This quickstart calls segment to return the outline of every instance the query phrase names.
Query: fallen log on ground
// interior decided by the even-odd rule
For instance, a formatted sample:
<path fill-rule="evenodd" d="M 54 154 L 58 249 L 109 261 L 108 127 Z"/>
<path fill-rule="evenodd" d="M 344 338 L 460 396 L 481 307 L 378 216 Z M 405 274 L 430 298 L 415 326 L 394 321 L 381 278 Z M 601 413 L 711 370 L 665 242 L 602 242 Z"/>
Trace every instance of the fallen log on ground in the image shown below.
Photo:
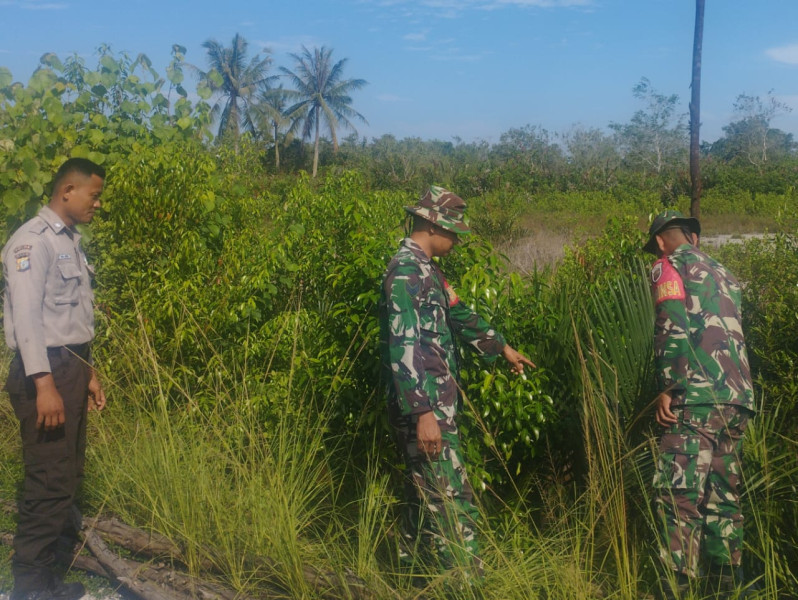
<path fill-rule="evenodd" d="M 143 600 L 185 600 L 193 598 L 204 600 L 250 600 L 246 596 L 210 581 L 190 576 L 170 566 L 175 562 L 184 566 L 186 562 L 182 548 L 161 534 L 145 531 L 126 524 L 114 517 L 84 517 L 82 533 L 86 548 L 93 554 L 77 553 L 69 559 L 72 566 L 117 582 Z M 376 597 L 363 580 L 351 573 L 341 574 L 308 565 L 302 565 L 303 577 L 308 586 L 318 597 L 327 599 L 350 598 L 354 600 L 370 600 Z M 271 559 L 263 557 L 253 559 L 254 566 L 275 574 L 279 573 L 279 564 Z M 277 581 L 272 590 L 259 590 L 259 598 L 285 598 L 288 592 Z M 121 557 L 108 546 L 104 540 L 125 549 L 137 558 L 145 557 L 147 562 Z M 16 512 L 16 505 L 6 500 L 0 500 L 0 509 L 10 514 Z M 202 571 L 219 572 L 210 559 L 199 564 Z M 11 545 L 14 536 L 5 532 L 0 538 L 3 545 Z M 398 598 L 400 594 L 391 594 Z"/>

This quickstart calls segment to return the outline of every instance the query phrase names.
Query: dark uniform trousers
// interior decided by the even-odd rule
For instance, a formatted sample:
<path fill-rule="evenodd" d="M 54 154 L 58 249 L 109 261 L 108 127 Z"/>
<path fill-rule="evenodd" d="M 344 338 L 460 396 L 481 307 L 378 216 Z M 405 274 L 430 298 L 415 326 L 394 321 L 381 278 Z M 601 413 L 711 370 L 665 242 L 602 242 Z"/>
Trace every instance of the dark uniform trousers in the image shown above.
<path fill-rule="evenodd" d="M 49 431 L 37 427 L 36 392 L 32 377 L 26 377 L 20 354 L 16 353 L 11 363 L 6 388 L 13 408 L 20 423 L 24 468 L 24 486 L 19 506 L 19 518 L 12 562 L 16 591 L 40 589 L 50 579 L 58 540 L 63 533 L 74 534 L 73 506 L 76 493 L 83 477 L 85 455 L 88 388 L 90 377 L 89 344 L 47 349 L 47 354 L 56 387 L 64 401 L 65 426 Z"/>

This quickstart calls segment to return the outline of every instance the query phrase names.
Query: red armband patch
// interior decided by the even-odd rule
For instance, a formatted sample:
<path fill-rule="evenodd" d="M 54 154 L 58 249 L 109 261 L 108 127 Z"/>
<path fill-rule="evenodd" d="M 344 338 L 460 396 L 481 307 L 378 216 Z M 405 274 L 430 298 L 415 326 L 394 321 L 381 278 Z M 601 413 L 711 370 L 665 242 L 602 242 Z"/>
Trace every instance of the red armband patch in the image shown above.
<path fill-rule="evenodd" d="M 459 303 L 460 300 L 457 294 L 448 282 L 449 281 L 444 280 L 444 288 L 447 295 L 450 307 L 454 306 Z"/>
<path fill-rule="evenodd" d="M 684 286 L 681 276 L 665 257 L 655 262 L 651 272 L 651 277 L 653 289 L 653 294 L 655 305 L 667 300 L 684 300 L 686 297 Z"/>

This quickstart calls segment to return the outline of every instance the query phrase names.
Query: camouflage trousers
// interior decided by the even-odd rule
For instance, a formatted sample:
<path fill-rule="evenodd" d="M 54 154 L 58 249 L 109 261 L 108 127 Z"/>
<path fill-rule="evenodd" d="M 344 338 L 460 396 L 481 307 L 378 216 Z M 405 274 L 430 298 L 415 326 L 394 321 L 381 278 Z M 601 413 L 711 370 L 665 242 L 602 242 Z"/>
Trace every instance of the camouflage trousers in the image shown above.
<path fill-rule="evenodd" d="M 752 413 L 744 408 L 728 405 L 692 405 L 671 408 L 680 420 L 662 435 L 659 442 L 659 456 L 657 470 L 654 478 L 655 500 L 664 535 L 660 556 L 668 568 L 691 577 L 698 577 L 698 563 L 702 549 L 711 566 L 740 565 L 743 540 L 743 520 L 738 489 L 741 473 L 743 434 Z"/>
<path fill-rule="evenodd" d="M 465 471 L 460 439 L 454 418 L 454 406 L 434 410 L 442 434 L 442 451 L 436 459 L 429 459 L 418 451 L 416 436 L 417 416 L 403 416 L 394 408 L 389 410 L 390 419 L 404 463 L 404 500 L 402 508 L 402 529 L 403 543 L 400 549 L 400 558 L 407 567 L 431 562 L 443 571 L 457 567 L 469 567 L 478 577 L 483 574 L 482 562 L 479 556 L 477 536 L 475 531 L 479 513 L 473 502 L 473 491 Z"/>

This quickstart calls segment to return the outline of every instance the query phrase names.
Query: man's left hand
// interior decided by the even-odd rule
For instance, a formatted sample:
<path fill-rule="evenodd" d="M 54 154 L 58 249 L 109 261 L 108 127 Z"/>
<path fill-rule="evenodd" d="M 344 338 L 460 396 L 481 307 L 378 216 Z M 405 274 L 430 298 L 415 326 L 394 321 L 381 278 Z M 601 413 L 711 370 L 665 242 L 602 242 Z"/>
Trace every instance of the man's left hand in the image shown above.
<path fill-rule="evenodd" d="M 529 359 L 509 345 L 506 345 L 502 353 L 504 357 L 511 365 L 511 371 L 515 374 L 522 374 L 524 370 L 524 366 L 526 365 L 532 368 L 536 368 L 536 365 Z"/>
<path fill-rule="evenodd" d="M 88 407 L 89 411 L 95 410 L 102 411 L 106 404 L 106 397 L 104 391 L 95 371 L 92 369 L 91 377 L 88 386 L 88 397 L 89 403 Z"/>

